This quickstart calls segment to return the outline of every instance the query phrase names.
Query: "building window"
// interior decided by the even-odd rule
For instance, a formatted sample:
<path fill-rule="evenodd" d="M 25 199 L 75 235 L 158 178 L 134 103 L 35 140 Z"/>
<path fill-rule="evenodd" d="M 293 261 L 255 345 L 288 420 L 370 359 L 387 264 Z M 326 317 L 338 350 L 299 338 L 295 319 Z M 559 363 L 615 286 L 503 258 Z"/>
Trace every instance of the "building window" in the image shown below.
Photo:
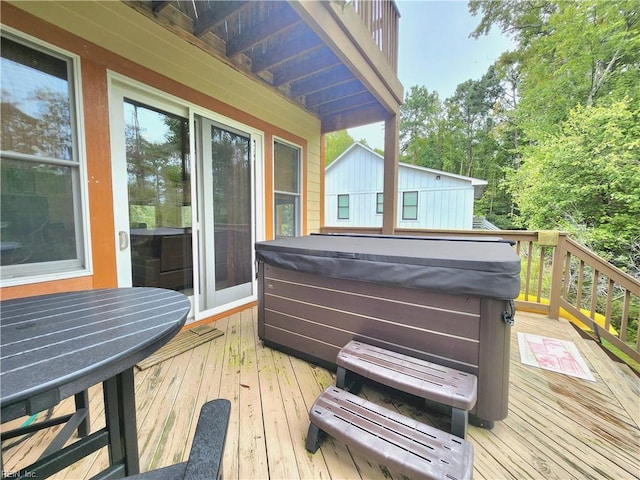
<path fill-rule="evenodd" d="M 377 193 L 376 196 L 376 214 L 383 214 L 383 193 Z"/>
<path fill-rule="evenodd" d="M 274 145 L 274 221 L 275 238 L 280 237 L 296 236 L 301 234 L 301 199 L 301 156 L 299 148 L 275 140 Z"/>
<path fill-rule="evenodd" d="M 337 196 L 338 204 L 337 218 L 339 219 L 345 220 L 349 219 L 349 194 L 342 194 Z"/>
<path fill-rule="evenodd" d="M 402 219 L 405 220 L 417 220 L 418 216 L 418 191 L 410 191 L 408 192 L 403 192 Z"/>
<path fill-rule="evenodd" d="M 74 63 L 72 59 L 39 46 L 8 36 L 1 36 L 2 97 L 1 166 L 1 207 L 0 220 L 2 280 L 42 274 L 59 274 L 83 269 L 85 265 L 85 230 L 83 226 L 80 158 L 75 107 Z"/>

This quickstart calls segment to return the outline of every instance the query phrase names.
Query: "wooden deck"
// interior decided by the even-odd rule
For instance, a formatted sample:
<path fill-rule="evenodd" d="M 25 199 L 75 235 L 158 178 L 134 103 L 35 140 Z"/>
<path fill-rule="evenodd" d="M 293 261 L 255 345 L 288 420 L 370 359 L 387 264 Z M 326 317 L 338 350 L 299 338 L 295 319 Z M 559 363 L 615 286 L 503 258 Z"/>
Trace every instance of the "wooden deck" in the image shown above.
<path fill-rule="evenodd" d="M 256 308 L 216 322 L 225 335 L 135 375 L 141 469 L 145 471 L 184 460 L 188 454 L 199 408 L 208 399 L 223 397 L 232 400 L 232 411 L 224 457 L 224 478 L 229 479 L 387 479 L 400 477 L 328 438 L 316 455 L 310 455 L 304 447 L 308 423 L 308 409 L 318 394 L 335 381 L 333 373 L 263 346 L 257 338 Z M 607 479 L 640 478 L 640 380 L 627 368 L 611 361 L 594 342 L 583 340 L 567 322 L 549 320 L 542 316 L 518 312 L 512 340 L 510 404 L 508 417 L 490 430 L 470 427 L 468 437 L 475 449 L 474 478 L 479 479 L 518 478 L 582 478 Z M 517 330 L 573 341 L 588 363 L 597 382 L 586 381 L 521 364 L 516 336 Z M 436 427 L 448 429 L 448 414 L 426 411 L 418 399 L 365 385 L 362 395 Z M 38 434 L 15 446 L 6 448 L 12 441 L 3 442 L 4 474 L 35 459 L 50 432 Z M 88 479 L 107 464 L 106 452 L 102 451 L 58 474 L 57 479 Z M 101 386 L 90 390 L 92 422 L 96 428 L 103 424 L 101 408 Z M 67 400 L 59 409 L 69 409 L 71 403 Z"/>

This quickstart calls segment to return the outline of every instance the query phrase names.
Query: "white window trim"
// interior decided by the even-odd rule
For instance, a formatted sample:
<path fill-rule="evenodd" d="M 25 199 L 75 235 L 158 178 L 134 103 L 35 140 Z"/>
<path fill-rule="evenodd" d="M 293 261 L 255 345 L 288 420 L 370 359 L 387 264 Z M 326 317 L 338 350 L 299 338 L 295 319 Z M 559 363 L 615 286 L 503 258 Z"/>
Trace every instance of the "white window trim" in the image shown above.
<path fill-rule="evenodd" d="M 36 274 L 18 273 L 14 276 L 0 279 L 0 287 L 15 286 L 54 281 L 89 276 L 93 274 L 93 262 L 88 188 L 87 173 L 87 161 L 82 87 L 81 64 L 80 56 L 10 27 L 2 25 L 3 33 L 19 42 L 31 44 L 36 48 L 40 47 L 46 52 L 48 51 L 70 60 L 73 77 L 73 103 L 72 107 L 75 114 L 74 132 L 76 143 L 79 184 L 79 191 L 74 193 L 79 203 L 80 217 L 80 225 L 83 231 L 82 247 L 83 251 L 83 266 L 73 268 L 67 271 L 57 269 L 55 265 L 63 265 L 67 261 L 57 262 L 48 262 L 40 267 L 35 267 L 42 272 Z"/>
<path fill-rule="evenodd" d="M 272 203 L 273 213 L 272 238 L 276 238 L 275 231 L 275 194 L 281 193 L 279 194 L 294 195 L 290 192 L 279 191 L 275 189 L 275 177 L 276 173 L 275 168 L 275 143 L 278 142 L 299 150 L 299 157 L 298 161 L 299 171 L 299 193 L 297 197 L 299 201 L 298 224 L 295 234 L 297 236 L 302 235 L 303 229 L 303 210 L 304 200 L 303 196 L 304 188 L 303 188 L 305 179 L 303 166 L 304 150 L 302 146 L 289 141 L 277 136 L 272 136 L 272 156 L 271 160 L 272 170 L 272 182 L 271 189 L 273 193 Z"/>

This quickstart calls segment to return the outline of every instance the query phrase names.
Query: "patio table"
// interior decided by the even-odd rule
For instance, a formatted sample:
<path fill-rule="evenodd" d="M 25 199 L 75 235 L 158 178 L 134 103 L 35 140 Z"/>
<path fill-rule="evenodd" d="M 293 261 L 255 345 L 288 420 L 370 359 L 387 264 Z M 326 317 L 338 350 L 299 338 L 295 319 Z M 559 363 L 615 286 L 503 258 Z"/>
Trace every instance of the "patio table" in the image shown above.
<path fill-rule="evenodd" d="M 22 477 L 44 478 L 57 472 L 95 451 L 108 446 L 110 466 L 97 477 L 114 478 L 139 473 L 133 366 L 170 340 L 184 324 L 190 308 L 190 301 L 181 293 L 160 288 L 137 287 L 105 289 L 54 294 L 0 301 L 0 406 L 2 423 L 49 409 L 67 397 L 76 396 L 76 413 L 68 416 L 61 438 L 56 438 L 38 461 L 21 469 Z M 89 434 L 87 389 L 102 382 L 103 386 L 106 427 Z M 68 438 L 76 429 L 82 439 L 62 448 Z M 20 472 L 8 472 L 15 476 Z"/>

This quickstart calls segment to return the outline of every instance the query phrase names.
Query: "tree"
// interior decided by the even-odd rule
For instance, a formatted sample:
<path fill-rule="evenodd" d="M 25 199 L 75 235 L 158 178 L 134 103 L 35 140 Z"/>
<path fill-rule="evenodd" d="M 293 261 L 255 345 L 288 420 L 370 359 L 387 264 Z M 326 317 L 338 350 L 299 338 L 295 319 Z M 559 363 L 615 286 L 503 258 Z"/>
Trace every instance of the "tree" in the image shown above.
<path fill-rule="evenodd" d="M 522 49 L 526 49 L 535 39 L 548 34 L 549 30 L 546 20 L 558 9 L 558 4 L 548 0 L 530 0 L 525 2 L 520 0 L 470 0 L 468 4 L 470 13 L 474 16 L 483 13 L 478 28 L 470 35 L 476 38 L 488 34 L 492 27 L 496 26 L 500 28 L 502 32 L 514 38 Z"/>
<path fill-rule="evenodd" d="M 430 92 L 425 86 L 412 86 L 400 110 L 400 146 L 401 160 L 405 162 L 434 169 L 458 173 L 461 162 L 460 156 L 463 148 L 463 141 L 457 127 L 452 123 L 446 108 L 446 100 L 443 104 L 436 91 Z"/>
<path fill-rule="evenodd" d="M 525 160 L 520 169 L 512 171 L 510 186 L 511 192 L 519 207 L 521 225 L 536 229 L 563 229 L 571 232 L 584 231 L 583 240 L 589 247 L 620 265 L 628 265 L 627 260 L 639 257 L 638 242 L 640 238 L 640 163 L 637 158 L 640 147 L 640 112 L 631 110 L 630 101 L 621 101 L 605 106 L 578 106 L 572 110 L 558 133 L 549 135 L 539 144 L 528 147 L 524 153 Z"/>
<path fill-rule="evenodd" d="M 469 80 L 458 86 L 454 95 L 442 102 L 436 92 L 430 92 L 426 87 L 412 86 L 400 111 L 401 118 L 400 125 L 401 161 L 448 172 L 487 179 L 489 183 L 482 200 L 476 203 L 478 214 L 490 216 L 500 225 L 511 229 L 511 221 L 506 218 L 511 212 L 511 202 L 508 193 L 500 187 L 504 174 L 502 167 L 509 164 L 514 148 L 507 142 L 503 142 L 496 127 L 501 122 L 508 120 L 504 107 L 509 103 L 497 69 L 492 66 L 480 80 Z"/>
<path fill-rule="evenodd" d="M 400 108 L 400 151 L 404 161 L 418 165 L 425 165 L 434 154 L 433 138 L 437 138 L 439 122 L 442 116 L 442 106 L 437 92 L 429 92 L 426 87 L 412 86 Z"/>
<path fill-rule="evenodd" d="M 596 0 L 568 1 L 530 0 L 526 2 L 515 0 L 470 0 L 470 13 L 483 15 L 474 36 L 486 34 L 494 25 L 513 37 L 517 44 L 516 50 L 502 56 L 499 66 L 503 69 L 513 67 L 517 91 L 513 110 L 507 114 L 508 123 L 502 123 L 499 139 L 502 153 L 512 152 L 512 166 L 505 184 L 514 197 L 516 220 L 521 227 L 546 229 L 565 228 L 571 231 L 585 230 L 583 237 L 595 251 L 622 267 L 630 265 L 622 258 L 638 246 L 638 212 L 634 199 L 639 198 L 637 161 L 627 155 L 637 147 L 638 130 L 631 127 L 633 118 L 637 124 L 640 113 L 640 54 L 640 12 L 635 0 L 600 1 Z"/>
<path fill-rule="evenodd" d="M 331 163 L 345 151 L 354 143 L 354 139 L 348 134 L 347 130 L 343 130 L 326 134 L 325 135 L 325 167 Z"/>
<path fill-rule="evenodd" d="M 492 26 L 498 26 L 504 32 L 512 35 L 518 44 L 518 50 L 510 56 L 519 62 L 521 76 L 520 93 L 521 127 L 531 132 L 533 141 L 538 132 L 551 132 L 567 118 L 569 111 L 579 104 L 587 106 L 603 101 L 620 100 L 626 97 L 637 99 L 637 87 L 640 81 L 640 14 L 635 0 L 621 0 L 606 2 L 597 0 L 565 1 L 534 0 L 523 2 L 513 0 L 497 2 L 490 0 L 471 0 L 469 6 L 472 14 L 483 13 L 480 24 L 472 35 L 477 36 L 487 33 Z"/>
<path fill-rule="evenodd" d="M 473 176 L 476 169 L 476 159 L 475 154 L 480 150 L 479 146 L 491 141 L 487 136 L 493 125 L 493 111 L 503 93 L 503 89 L 494 67 L 492 65 L 479 81 L 469 80 L 459 85 L 451 98 L 446 101 L 450 118 L 459 128 L 463 138 L 465 155 L 464 159 L 460 164 L 458 173 L 462 175 Z"/>

